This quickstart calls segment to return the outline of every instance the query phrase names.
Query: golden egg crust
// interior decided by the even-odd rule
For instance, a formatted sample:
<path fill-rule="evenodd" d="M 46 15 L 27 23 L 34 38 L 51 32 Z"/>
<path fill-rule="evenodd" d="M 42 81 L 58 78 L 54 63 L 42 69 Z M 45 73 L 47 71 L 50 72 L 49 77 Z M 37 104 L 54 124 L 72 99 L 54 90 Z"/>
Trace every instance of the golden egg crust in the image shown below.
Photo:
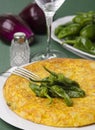
<path fill-rule="evenodd" d="M 52 59 L 46 60 L 36 62 L 28 65 L 29 66 L 25 66 L 25 68 L 35 73 L 41 77 L 42 79 L 50 74 L 42 67 L 44 66 L 57 73 L 62 73 L 67 77 L 78 82 L 79 83 L 81 88 L 85 91 L 86 95 L 85 97 L 81 98 L 72 98 L 73 103 L 73 107 L 69 107 L 64 103 L 64 99 L 58 98 L 53 98 L 53 101 L 50 105 L 49 100 L 50 99 L 38 97 L 34 93 L 29 86 L 29 81 L 19 76 L 12 74 L 7 80 L 5 84 L 3 89 L 4 95 L 6 102 L 11 110 L 15 112 L 18 115 L 23 118 L 39 124 L 48 125 L 46 126 L 63 127 L 77 127 L 94 124 L 95 122 L 95 61 L 81 59 L 61 58 L 56 58 Z"/>

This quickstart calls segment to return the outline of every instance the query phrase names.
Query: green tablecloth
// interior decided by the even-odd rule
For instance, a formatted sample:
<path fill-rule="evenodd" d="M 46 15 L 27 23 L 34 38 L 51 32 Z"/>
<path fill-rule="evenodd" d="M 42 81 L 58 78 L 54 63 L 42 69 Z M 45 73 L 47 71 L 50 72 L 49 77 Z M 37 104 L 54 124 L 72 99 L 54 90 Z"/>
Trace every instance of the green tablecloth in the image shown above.
<path fill-rule="evenodd" d="M 95 0 L 66 0 L 66 1 L 56 13 L 55 18 L 54 16 L 54 20 L 55 20 L 61 17 L 68 15 L 73 15 L 77 12 L 79 12 L 93 10 L 95 11 Z M 14 0 L 16 1 L 12 0 L 0 0 L 0 14 L 10 13 L 17 14 L 27 5 L 29 5 L 27 4 L 31 2 L 34 0 Z M 1 41 L 0 42 L 0 72 L 2 72 L 8 69 L 9 67 L 10 69 L 10 61 L 9 59 L 10 55 L 9 57 L 10 51 L 9 53 L 10 47 L 10 46 L 5 44 L 5 42 Z M 33 54 L 41 49 L 41 50 L 45 49 L 46 45 L 46 41 L 47 37 L 46 35 L 36 35 L 35 37 L 35 41 L 33 45 L 31 47 L 31 54 Z M 54 41 L 52 41 L 52 45 L 51 47 L 55 49 L 57 49 L 64 52 L 65 54 L 66 52 L 67 57 L 76 58 L 78 58 L 79 57 L 74 54 L 64 49 L 61 45 Z M 18 130 L 20 129 L 16 128 L 15 127 L 8 124 L 0 119 L 0 130 Z M 63 56 L 64 58 L 64 55 Z"/>

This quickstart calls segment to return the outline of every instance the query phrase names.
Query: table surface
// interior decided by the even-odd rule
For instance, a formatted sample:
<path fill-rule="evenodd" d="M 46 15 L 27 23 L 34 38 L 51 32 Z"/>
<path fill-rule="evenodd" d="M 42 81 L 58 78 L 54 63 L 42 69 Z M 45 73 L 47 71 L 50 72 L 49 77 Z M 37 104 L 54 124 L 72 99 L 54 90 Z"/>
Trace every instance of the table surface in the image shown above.
<path fill-rule="evenodd" d="M 57 18 L 63 17 L 68 15 L 72 15 L 76 14 L 76 12 L 90 11 L 91 10 L 95 11 L 95 0 L 66 0 L 65 2 L 56 13 L 54 17 L 54 20 L 59 19 Z M 12 0 L 0 0 L 0 14 L 4 14 L 9 13 L 17 14 L 26 6 L 30 3 L 34 1 L 32 0 L 14 0 L 16 1 Z M 10 69 L 10 46 L 5 44 L 7 43 L 5 42 L 0 40 L 0 72 L 6 71 L 9 67 Z M 33 54 L 38 51 L 40 51 L 45 49 L 46 45 L 46 41 L 47 37 L 46 34 L 44 35 L 35 35 L 35 40 L 32 46 L 31 47 L 31 54 Z M 76 55 L 64 49 L 61 45 L 56 42 L 52 40 L 51 48 L 53 48 L 59 50 L 63 52 L 68 56 L 66 57 L 75 58 L 81 58 Z M 0 118 L 0 130 L 19 130 L 19 129 L 15 127 L 8 124 L 2 120 Z M 39 49 L 40 47 L 40 50 Z M 64 55 L 63 56 L 64 58 Z"/>

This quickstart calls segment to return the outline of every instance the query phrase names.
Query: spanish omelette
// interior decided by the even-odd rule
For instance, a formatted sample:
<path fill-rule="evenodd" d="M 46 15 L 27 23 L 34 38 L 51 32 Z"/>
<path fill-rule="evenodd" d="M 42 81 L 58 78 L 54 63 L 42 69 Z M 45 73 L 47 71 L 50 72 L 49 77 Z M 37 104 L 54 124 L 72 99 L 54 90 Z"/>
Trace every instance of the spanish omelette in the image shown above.
<path fill-rule="evenodd" d="M 63 99 L 58 98 L 54 98 L 52 103 L 50 105 L 47 98 L 41 98 L 36 96 L 34 92 L 30 89 L 29 85 L 29 81 L 19 76 L 12 74 L 7 80 L 4 86 L 4 95 L 6 102 L 11 110 L 15 112 L 18 115 L 23 118 L 39 124 L 48 125 L 46 126 L 65 127 L 76 127 L 88 125 L 93 124 L 95 123 L 95 61 L 80 59 L 59 58 L 56 58 L 52 59 L 41 61 L 36 62 L 25 66 L 25 68 L 37 74 L 42 78 L 48 76 L 48 73 L 44 70 L 43 66 L 45 66 L 51 70 L 56 72 L 57 73 L 62 73 L 67 77 L 78 82 L 83 90 L 85 91 L 86 95 L 84 98 L 72 98 L 73 102 L 74 103 L 72 107 L 67 107 L 63 100 Z"/>

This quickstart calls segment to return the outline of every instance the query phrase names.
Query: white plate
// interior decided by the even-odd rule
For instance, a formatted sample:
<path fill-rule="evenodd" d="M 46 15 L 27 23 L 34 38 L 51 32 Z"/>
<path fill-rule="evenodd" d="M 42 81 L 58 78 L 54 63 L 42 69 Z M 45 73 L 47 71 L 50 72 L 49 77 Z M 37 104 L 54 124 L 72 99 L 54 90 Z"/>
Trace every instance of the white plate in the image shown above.
<path fill-rule="evenodd" d="M 87 59 L 91 59 L 95 60 L 95 55 L 90 54 L 75 48 L 67 44 L 63 44 L 61 43 L 65 41 L 63 40 L 61 40 L 56 37 L 54 33 L 55 32 L 55 28 L 59 26 L 59 25 L 63 25 L 67 23 L 72 21 L 72 18 L 75 16 L 66 16 L 61 18 L 60 18 L 54 21 L 52 25 L 52 30 L 51 35 L 52 39 L 59 43 L 66 49 L 79 56 Z"/>
<path fill-rule="evenodd" d="M 95 125 L 91 125 L 83 127 L 77 128 L 63 128 L 51 127 L 38 124 L 33 123 L 20 117 L 14 113 L 14 112 L 10 110 L 5 101 L 3 94 L 3 88 L 4 84 L 6 81 L 6 80 L 10 74 L 11 73 L 6 73 L 8 74 L 4 74 L 3 76 L 0 76 L 0 118 L 6 122 L 18 128 L 25 130 L 79 130 L 77 129 L 84 130 L 93 130 L 95 129 Z M 8 71 L 11 72 L 16 68 L 12 68 Z"/>

